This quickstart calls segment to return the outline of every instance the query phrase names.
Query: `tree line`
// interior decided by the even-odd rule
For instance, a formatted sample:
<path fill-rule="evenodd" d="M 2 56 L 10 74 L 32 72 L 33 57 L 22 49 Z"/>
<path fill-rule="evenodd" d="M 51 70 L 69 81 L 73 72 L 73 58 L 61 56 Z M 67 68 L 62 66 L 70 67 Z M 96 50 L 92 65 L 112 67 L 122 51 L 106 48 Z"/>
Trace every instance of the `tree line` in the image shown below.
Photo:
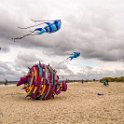
<path fill-rule="evenodd" d="M 107 80 L 110 82 L 124 82 L 124 76 L 119 76 L 121 77 L 105 77 L 101 79 L 100 78 L 100 82 L 104 82 L 102 81 Z"/>

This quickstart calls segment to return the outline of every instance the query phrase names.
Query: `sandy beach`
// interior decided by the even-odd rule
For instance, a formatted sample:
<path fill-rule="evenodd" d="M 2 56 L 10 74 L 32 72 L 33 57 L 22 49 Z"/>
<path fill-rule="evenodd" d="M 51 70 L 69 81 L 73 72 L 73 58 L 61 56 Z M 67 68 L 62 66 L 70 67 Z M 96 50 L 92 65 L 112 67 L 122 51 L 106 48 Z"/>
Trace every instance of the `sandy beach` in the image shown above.
<path fill-rule="evenodd" d="M 21 87 L 11 86 L 0 86 L 0 124 L 124 124 L 124 83 L 112 83 L 107 87 L 104 86 L 100 83 L 83 83 L 85 84 L 78 83 L 74 83 L 72 84 L 68 84 L 68 90 L 55 97 L 54 99 L 43 101 L 35 100 L 31 100 L 25 99 L 25 94 L 24 90 L 21 89 Z M 105 94 L 100 96 L 96 94 L 99 93 Z"/>

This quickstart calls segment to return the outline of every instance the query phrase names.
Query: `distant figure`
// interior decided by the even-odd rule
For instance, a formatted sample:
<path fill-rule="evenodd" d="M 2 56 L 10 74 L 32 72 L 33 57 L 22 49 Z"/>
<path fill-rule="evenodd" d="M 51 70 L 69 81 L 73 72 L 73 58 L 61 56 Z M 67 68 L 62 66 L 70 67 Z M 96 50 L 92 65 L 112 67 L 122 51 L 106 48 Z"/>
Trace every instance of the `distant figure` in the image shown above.
<path fill-rule="evenodd" d="M 107 79 L 103 81 L 103 85 L 106 86 L 110 85 L 109 84 Z"/>
<path fill-rule="evenodd" d="M 108 80 L 106 80 L 107 84 L 108 85 L 109 85 Z"/>
<path fill-rule="evenodd" d="M 5 80 L 4 85 L 8 85 L 8 80 Z"/>
<path fill-rule="evenodd" d="M 83 78 L 82 80 L 82 85 L 83 83 Z"/>

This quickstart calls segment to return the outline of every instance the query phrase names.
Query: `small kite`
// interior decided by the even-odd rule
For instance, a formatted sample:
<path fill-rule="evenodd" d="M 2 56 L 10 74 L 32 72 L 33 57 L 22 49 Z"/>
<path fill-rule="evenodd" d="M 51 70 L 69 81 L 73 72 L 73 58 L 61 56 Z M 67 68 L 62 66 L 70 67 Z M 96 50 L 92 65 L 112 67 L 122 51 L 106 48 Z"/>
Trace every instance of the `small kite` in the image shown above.
<path fill-rule="evenodd" d="M 41 23 L 27 27 L 24 28 L 18 27 L 20 29 L 26 29 L 37 26 L 44 24 L 46 24 L 46 26 L 38 28 L 34 29 L 36 30 L 31 31 L 28 33 L 22 36 L 18 37 L 12 38 L 14 41 L 15 43 L 15 40 L 24 38 L 25 37 L 29 36 L 40 35 L 44 33 L 53 33 L 57 31 L 61 28 L 61 20 L 59 19 L 57 20 L 52 20 L 54 21 L 50 20 L 52 21 L 37 20 L 33 20 L 31 21 L 37 22 L 41 21 Z"/>
<path fill-rule="evenodd" d="M 63 63 L 66 62 L 73 60 L 75 58 L 79 57 L 80 56 L 80 52 L 72 52 L 74 53 L 68 55 L 71 55 L 65 60 L 59 63 L 58 65 Z"/>
<path fill-rule="evenodd" d="M 74 53 L 70 54 L 72 56 L 70 56 L 66 59 L 70 59 L 70 61 L 74 59 L 75 58 L 79 57 L 80 56 L 80 52 L 72 52 Z"/>

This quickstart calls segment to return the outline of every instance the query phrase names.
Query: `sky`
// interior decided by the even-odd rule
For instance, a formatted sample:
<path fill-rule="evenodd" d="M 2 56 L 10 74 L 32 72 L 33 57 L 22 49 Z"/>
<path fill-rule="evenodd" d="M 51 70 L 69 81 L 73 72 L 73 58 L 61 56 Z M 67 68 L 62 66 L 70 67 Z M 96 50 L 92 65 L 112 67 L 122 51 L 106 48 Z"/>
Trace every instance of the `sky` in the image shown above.
<path fill-rule="evenodd" d="M 124 1 L 122 0 L 58 0 L 0 0 L 0 48 L 1 46 L 0 55 L 0 80 L 19 80 L 19 78 L 27 74 L 28 68 L 36 64 L 40 61 L 45 64 L 49 64 L 58 71 L 57 72 L 61 79 L 99 79 L 103 77 L 110 76 L 120 76 L 124 75 L 124 51 L 123 53 L 124 45 Z M 25 27 L 36 24 L 30 19 L 43 20 L 50 20 L 61 19 L 62 23 L 60 30 L 54 33 L 50 34 L 46 34 L 35 36 L 30 36 L 14 42 L 11 38 L 23 35 L 33 30 L 33 28 L 26 30 L 21 30 L 16 27 Z M 73 51 L 77 51 L 81 53 L 80 57 L 68 62 L 59 63 L 66 59 Z"/>

